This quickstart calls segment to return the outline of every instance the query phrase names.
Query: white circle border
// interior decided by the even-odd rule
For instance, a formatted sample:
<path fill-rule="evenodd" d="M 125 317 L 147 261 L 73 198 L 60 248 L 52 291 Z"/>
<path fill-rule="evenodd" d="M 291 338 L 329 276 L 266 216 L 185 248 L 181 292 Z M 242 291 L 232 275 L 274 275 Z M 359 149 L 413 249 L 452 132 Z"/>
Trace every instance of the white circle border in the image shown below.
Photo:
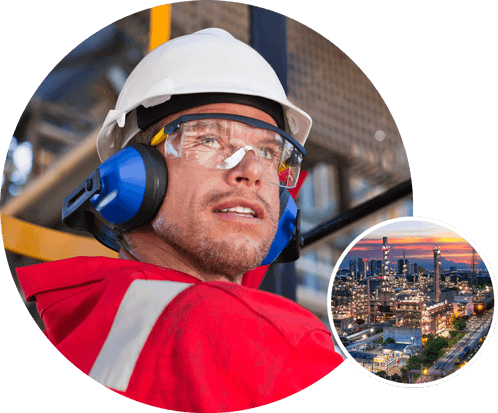
<path fill-rule="evenodd" d="M 493 306 L 493 318 L 486 339 L 476 354 L 461 368 L 446 377 L 425 383 L 400 383 L 380 377 L 364 368 L 351 356 L 342 343 L 334 327 L 334 321 L 332 317 L 332 308 L 331 304 L 332 296 L 332 286 L 338 270 L 344 259 L 352 248 L 367 235 L 377 229 L 396 222 L 417 221 L 422 221 L 431 223 L 435 225 L 439 225 L 454 232 L 459 235 L 469 243 L 476 251 L 486 266 L 493 287 L 495 305 L 498 297 L 496 283 L 493 272 L 486 257 L 476 243 L 460 230 L 445 222 L 436 219 L 418 216 L 412 216 L 410 217 L 394 218 L 375 225 L 363 232 L 354 239 L 343 252 L 335 265 L 330 278 L 327 294 L 327 310 L 330 326 L 336 342 L 341 349 L 343 353 L 361 372 L 366 374 L 376 380 L 388 385 L 405 388 L 420 388 L 433 386 L 450 380 L 466 370 L 477 360 L 488 344 L 491 339 L 496 323 L 497 313 Z"/>

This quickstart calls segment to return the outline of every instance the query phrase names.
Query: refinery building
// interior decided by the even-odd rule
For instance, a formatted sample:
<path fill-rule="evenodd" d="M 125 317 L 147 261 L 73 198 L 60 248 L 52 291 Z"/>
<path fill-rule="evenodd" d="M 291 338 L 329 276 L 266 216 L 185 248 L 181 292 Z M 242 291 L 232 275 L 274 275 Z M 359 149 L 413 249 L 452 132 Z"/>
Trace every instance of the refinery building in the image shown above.
<path fill-rule="evenodd" d="M 335 327 L 339 334 L 366 324 L 405 329 L 409 332 L 403 341 L 411 343 L 414 329 L 418 329 L 417 337 L 427 334 L 441 334 L 456 316 L 468 315 L 474 312 L 477 305 L 485 306 L 492 296 L 489 290 L 480 291 L 473 288 L 475 273 L 465 277 L 452 276 L 445 273 L 444 280 L 441 273 L 441 250 L 437 246 L 433 248 L 433 270 L 422 273 L 416 263 L 409 263 L 405 256 L 397 261 L 397 269 L 389 260 L 390 249 L 387 237 L 384 237 L 381 249 L 381 260 L 358 259 L 349 261 L 349 273 L 338 274 L 335 278 L 332 293 L 332 314 Z"/>

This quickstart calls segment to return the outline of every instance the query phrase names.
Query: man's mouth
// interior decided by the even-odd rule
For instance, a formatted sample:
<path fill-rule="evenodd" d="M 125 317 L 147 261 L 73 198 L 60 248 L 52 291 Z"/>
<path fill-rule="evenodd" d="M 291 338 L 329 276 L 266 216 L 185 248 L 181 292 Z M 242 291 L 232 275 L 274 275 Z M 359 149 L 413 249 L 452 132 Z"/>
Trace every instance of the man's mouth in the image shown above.
<path fill-rule="evenodd" d="M 224 214 L 235 216 L 250 218 L 263 219 L 265 214 L 264 209 L 259 203 L 246 200 L 239 199 L 237 200 L 232 200 L 225 202 L 219 204 L 213 208 L 213 213 Z"/>
<path fill-rule="evenodd" d="M 213 212 L 222 213 L 233 213 L 237 215 L 256 218 L 257 214 L 250 208 L 239 206 L 238 206 L 230 208 L 226 208 L 222 210 L 216 210 Z"/>

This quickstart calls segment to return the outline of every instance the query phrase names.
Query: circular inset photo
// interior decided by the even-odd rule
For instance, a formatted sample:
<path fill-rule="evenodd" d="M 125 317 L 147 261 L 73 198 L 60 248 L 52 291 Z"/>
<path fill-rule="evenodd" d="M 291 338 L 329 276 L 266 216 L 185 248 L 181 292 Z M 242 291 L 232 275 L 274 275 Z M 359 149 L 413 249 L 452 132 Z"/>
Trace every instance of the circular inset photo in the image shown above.
<path fill-rule="evenodd" d="M 450 376 L 472 361 L 484 345 L 493 320 L 494 302 L 494 291 L 491 274 L 479 253 L 466 239 L 445 225 L 418 218 L 406 218 L 389 221 L 377 226 L 358 237 L 345 252 L 336 267 L 329 287 L 330 297 L 330 317 L 336 337 L 345 353 L 368 372 L 387 381 L 412 385 L 437 381 Z"/>

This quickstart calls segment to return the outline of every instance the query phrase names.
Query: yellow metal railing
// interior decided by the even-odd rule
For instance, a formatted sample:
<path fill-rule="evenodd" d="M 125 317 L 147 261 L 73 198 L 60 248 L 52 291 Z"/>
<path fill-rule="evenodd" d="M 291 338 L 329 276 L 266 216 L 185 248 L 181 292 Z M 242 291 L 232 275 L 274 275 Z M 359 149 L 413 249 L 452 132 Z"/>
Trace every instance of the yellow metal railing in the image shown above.
<path fill-rule="evenodd" d="M 118 254 L 104 246 L 92 238 L 65 233 L 33 224 L 5 215 L 0 215 L 3 240 L 5 249 L 15 253 L 37 259 L 43 261 L 51 261 L 78 256 L 103 256 L 117 258 Z"/>
<path fill-rule="evenodd" d="M 153 50 L 158 46 L 164 43 L 170 39 L 171 31 L 171 4 L 165 4 L 167 5 L 158 6 L 151 9 L 150 17 L 149 40 L 149 51 Z"/>
<path fill-rule="evenodd" d="M 79 236 L 54 230 L 26 222 L 5 214 L 1 214 L 1 227 L 5 249 L 18 254 L 44 261 L 50 261 L 79 256 L 103 256 L 117 258 L 118 254 L 104 246 L 94 239 L 86 236 Z M 161 44 L 169 40 L 171 24 L 171 4 L 151 8 L 149 35 L 149 50 L 152 50 Z"/>

